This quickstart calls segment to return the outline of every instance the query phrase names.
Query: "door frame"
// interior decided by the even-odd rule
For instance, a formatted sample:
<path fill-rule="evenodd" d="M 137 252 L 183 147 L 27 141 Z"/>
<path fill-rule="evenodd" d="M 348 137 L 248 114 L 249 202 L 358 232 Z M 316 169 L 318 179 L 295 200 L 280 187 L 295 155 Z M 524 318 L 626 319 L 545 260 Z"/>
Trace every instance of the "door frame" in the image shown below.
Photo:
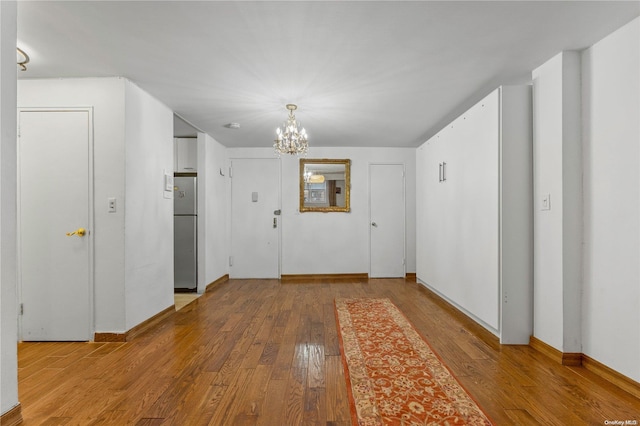
<path fill-rule="evenodd" d="M 403 198 L 402 208 L 403 214 L 403 231 L 402 235 L 403 245 L 403 261 L 404 277 L 406 277 L 407 265 L 407 246 L 406 248 L 407 240 L 407 230 L 406 205 L 407 201 L 406 190 L 406 164 L 403 162 L 370 162 L 368 166 L 368 174 L 369 200 L 368 224 L 369 232 L 369 276 L 372 277 L 372 239 L 371 224 L 373 219 L 372 216 L 372 195 L 373 189 L 371 186 L 371 182 L 372 166 L 401 166 L 403 174 L 402 186 Z"/>
<path fill-rule="evenodd" d="M 229 241 L 228 239 L 229 254 L 229 258 L 234 254 L 230 253 L 233 246 L 233 188 L 233 161 L 252 160 L 273 160 L 277 161 L 278 167 L 278 177 L 277 196 L 279 209 L 281 213 L 278 217 L 277 238 L 278 242 L 277 279 L 281 279 L 282 269 L 282 237 L 283 219 L 284 215 L 282 213 L 282 160 L 277 157 L 231 157 L 227 159 L 227 169 L 229 172 L 229 176 L 228 183 L 229 187 L 228 217 Z M 232 266 L 227 263 L 227 268 L 232 268 Z"/>
<path fill-rule="evenodd" d="M 88 116 L 88 160 L 88 212 L 88 225 L 87 229 L 88 247 L 88 301 L 87 299 L 89 321 L 87 328 L 89 341 L 93 341 L 95 329 L 95 297 L 94 242 L 93 233 L 95 225 L 94 216 L 95 211 L 94 186 L 94 126 L 93 107 L 17 107 L 17 162 L 16 185 L 17 189 L 16 200 L 17 204 L 16 209 L 16 236 L 17 292 L 19 307 L 18 334 L 19 340 L 23 340 L 23 332 L 21 308 L 23 301 L 23 295 L 21 245 L 21 229 L 22 225 L 21 198 L 22 193 L 21 186 L 21 152 L 20 137 L 21 133 L 20 124 L 21 113 L 36 112 L 86 112 Z"/>

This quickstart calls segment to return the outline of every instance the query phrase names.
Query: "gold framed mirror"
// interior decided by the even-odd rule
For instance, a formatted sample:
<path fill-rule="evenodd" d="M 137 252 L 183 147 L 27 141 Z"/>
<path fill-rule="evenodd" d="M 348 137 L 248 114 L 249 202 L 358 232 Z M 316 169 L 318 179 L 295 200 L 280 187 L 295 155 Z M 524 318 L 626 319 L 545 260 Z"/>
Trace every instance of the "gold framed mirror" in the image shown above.
<path fill-rule="evenodd" d="M 350 159 L 300 159 L 299 176 L 300 196 L 299 194 L 299 212 L 350 212 Z"/>

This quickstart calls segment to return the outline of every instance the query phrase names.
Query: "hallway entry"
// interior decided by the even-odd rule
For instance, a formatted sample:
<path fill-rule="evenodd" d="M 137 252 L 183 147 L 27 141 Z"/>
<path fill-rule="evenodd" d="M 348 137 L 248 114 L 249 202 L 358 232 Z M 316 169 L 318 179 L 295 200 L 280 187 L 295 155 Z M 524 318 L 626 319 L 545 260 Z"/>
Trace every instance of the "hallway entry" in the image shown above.
<path fill-rule="evenodd" d="M 92 109 L 19 109 L 18 114 L 19 119 L 18 142 L 18 254 L 21 312 L 21 341 L 89 341 L 91 336 L 92 258 L 91 182 L 92 136 Z"/>
<path fill-rule="evenodd" d="M 231 159 L 231 255 L 229 261 L 230 278 L 280 278 L 280 203 L 280 159 Z"/>

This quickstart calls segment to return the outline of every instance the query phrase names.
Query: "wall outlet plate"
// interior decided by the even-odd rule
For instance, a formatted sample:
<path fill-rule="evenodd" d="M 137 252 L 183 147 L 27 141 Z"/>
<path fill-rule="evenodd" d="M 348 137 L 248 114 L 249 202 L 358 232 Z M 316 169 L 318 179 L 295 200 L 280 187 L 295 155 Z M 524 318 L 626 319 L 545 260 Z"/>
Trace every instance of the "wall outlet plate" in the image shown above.
<path fill-rule="evenodd" d="M 550 198 L 550 194 L 545 194 L 542 196 L 541 203 L 541 210 L 543 211 L 547 211 L 551 210 Z"/>

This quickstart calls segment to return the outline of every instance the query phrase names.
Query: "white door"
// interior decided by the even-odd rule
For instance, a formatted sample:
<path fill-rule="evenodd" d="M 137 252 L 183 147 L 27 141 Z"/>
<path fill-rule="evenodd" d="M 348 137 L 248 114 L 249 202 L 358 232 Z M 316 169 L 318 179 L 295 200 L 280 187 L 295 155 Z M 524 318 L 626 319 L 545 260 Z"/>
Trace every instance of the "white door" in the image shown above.
<path fill-rule="evenodd" d="M 405 197 L 404 164 L 371 164 L 369 169 L 370 191 L 370 276 L 374 278 L 379 277 L 405 277 Z"/>
<path fill-rule="evenodd" d="M 280 205 L 280 159 L 233 159 L 231 163 L 232 170 L 231 179 L 231 245 L 230 278 L 279 278 L 280 260 L 280 219 L 279 213 Z"/>
<path fill-rule="evenodd" d="M 90 108 L 65 110 L 20 110 L 18 144 L 19 173 L 18 180 L 19 265 L 21 301 L 23 309 L 21 320 L 21 339 L 29 341 L 88 341 L 92 330 L 91 315 L 91 217 L 90 213 L 91 195 L 90 167 L 92 155 L 92 116 Z"/>

